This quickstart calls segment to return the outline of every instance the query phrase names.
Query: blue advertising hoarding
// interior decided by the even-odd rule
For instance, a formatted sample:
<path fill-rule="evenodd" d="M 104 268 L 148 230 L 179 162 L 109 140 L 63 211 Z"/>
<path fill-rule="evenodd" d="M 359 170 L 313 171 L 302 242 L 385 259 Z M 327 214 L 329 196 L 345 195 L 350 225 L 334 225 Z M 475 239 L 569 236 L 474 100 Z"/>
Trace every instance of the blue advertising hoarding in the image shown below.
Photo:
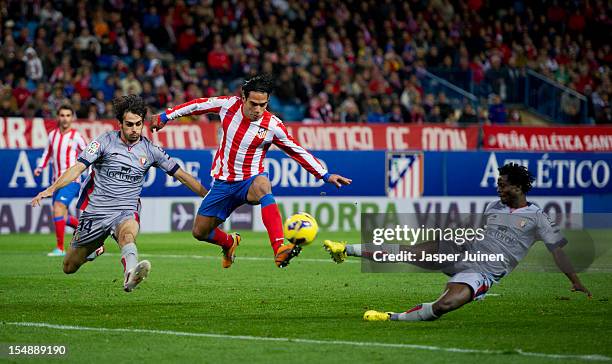
<path fill-rule="evenodd" d="M 312 153 L 333 173 L 337 173 L 353 179 L 353 184 L 339 189 L 312 176 L 295 161 L 281 151 L 269 151 L 264 163 L 272 184 L 274 194 L 278 196 L 385 196 L 385 152 L 357 151 L 353 152 L 325 151 Z M 35 177 L 33 172 L 43 150 L 30 150 L 0 149 L 0 158 L 3 162 L 3 171 L 0 175 L 0 198 L 21 197 L 32 197 L 51 183 L 50 167 L 46 169 L 41 176 Z M 214 151 L 206 150 L 167 150 L 168 154 L 177 160 L 182 168 L 198 178 L 207 189 L 211 184 L 210 169 Z M 157 169 L 151 168 L 145 180 L 142 197 L 153 197 L 191 196 L 194 194 L 176 180 Z"/>
<path fill-rule="evenodd" d="M 608 153 L 549 153 L 495 152 L 476 151 L 474 152 L 425 152 L 424 189 L 424 196 L 490 196 L 496 194 L 496 188 L 497 168 L 507 163 L 514 162 L 525 166 L 536 176 L 530 196 L 579 196 L 587 194 L 612 194 L 611 174 L 612 154 Z"/>
<path fill-rule="evenodd" d="M 468 152 L 403 152 L 399 154 L 382 151 L 321 151 L 312 153 L 332 172 L 351 178 L 353 183 L 340 189 L 316 179 L 289 157 L 281 151 L 269 151 L 264 163 L 272 184 L 274 194 L 278 196 L 387 196 L 401 198 L 416 198 L 420 196 L 496 196 L 496 169 L 506 163 L 513 162 L 527 166 L 536 177 L 530 196 L 573 196 L 605 194 L 612 194 L 611 175 L 612 153 L 545 153 L 489 152 L 482 151 Z M 51 176 L 49 168 L 39 177 L 34 176 L 33 172 L 42 150 L 27 150 L 1 149 L 0 154 L 4 169 L 0 175 L 0 197 L 31 197 L 50 184 Z M 208 188 L 212 180 L 209 174 L 214 152 L 207 150 L 168 150 L 169 154 L 177 160 L 183 168 L 198 178 Z M 151 169 L 146 179 L 142 197 L 152 197 L 192 196 L 192 192 L 159 170 Z M 393 190 L 394 186 L 405 187 L 405 191 Z"/>

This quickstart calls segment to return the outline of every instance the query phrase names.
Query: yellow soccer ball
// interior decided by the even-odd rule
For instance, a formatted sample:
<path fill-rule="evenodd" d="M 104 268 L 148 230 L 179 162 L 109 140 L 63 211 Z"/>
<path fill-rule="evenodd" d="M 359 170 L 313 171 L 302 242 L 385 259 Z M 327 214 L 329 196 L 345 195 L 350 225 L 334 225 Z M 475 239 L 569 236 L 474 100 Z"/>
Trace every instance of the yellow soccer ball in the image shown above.
<path fill-rule="evenodd" d="M 315 219 L 309 213 L 301 212 L 291 216 L 285 221 L 284 228 L 284 237 L 294 244 L 305 245 L 312 243 L 316 238 L 318 231 L 318 225 Z"/>

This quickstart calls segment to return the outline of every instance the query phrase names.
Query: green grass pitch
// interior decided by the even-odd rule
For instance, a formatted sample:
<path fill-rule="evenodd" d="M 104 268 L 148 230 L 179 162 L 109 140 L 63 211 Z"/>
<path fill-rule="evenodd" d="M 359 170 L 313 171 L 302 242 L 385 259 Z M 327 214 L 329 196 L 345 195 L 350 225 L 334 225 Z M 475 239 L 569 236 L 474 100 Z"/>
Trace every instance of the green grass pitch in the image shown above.
<path fill-rule="evenodd" d="M 519 362 L 577 362 L 588 358 L 564 355 L 600 355 L 591 359 L 612 358 L 612 273 L 612 255 L 608 252 L 596 262 L 602 268 L 580 275 L 595 297 L 588 299 L 582 294 L 569 292 L 569 281 L 560 273 L 514 272 L 491 290 L 492 295 L 432 322 L 364 322 L 361 315 L 368 309 L 400 311 L 410 309 L 414 304 L 436 300 L 447 278 L 440 273 L 363 273 L 356 259 L 340 265 L 333 264 L 319 241 L 309 246 L 285 269 L 276 269 L 266 234 L 245 232 L 235 264 L 228 270 L 221 269 L 220 248 L 197 242 L 187 233 L 143 234 L 137 239 L 141 258 L 152 262 L 151 276 L 130 294 L 121 291 L 122 273 L 118 248 L 112 240 L 107 240 L 107 253 L 69 277 L 61 272 L 61 259 L 44 256 L 53 246 L 53 235 L 0 235 L 0 344 L 59 344 L 68 346 L 68 355 L 59 361 L 84 362 L 151 362 L 155 360 L 178 362 L 388 362 Z M 83 328 L 123 329 L 106 331 L 45 327 L 16 326 L 16 322 L 42 323 Z M 358 242 L 359 233 L 322 233 L 321 237 Z M 41 359 L 4 356 L 0 361 L 27 362 Z M 536 355 L 520 355 L 518 350 Z"/>

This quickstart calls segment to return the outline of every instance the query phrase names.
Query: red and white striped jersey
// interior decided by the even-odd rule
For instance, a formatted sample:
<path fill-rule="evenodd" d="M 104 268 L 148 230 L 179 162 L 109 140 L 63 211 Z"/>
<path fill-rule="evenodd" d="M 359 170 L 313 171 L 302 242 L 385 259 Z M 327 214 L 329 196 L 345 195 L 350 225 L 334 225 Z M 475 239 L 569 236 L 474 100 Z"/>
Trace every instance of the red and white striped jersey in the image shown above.
<path fill-rule="evenodd" d="M 62 134 L 58 128 L 51 131 L 48 138 L 48 142 L 39 165 L 38 168 L 45 168 L 51 159 L 53 166 L 53 181 L 59 178 L 59 176 L 76 163 L 78 156 L 82 150 L 86 149 L 86 142 L 79 132 L 74 129 L 70 129 L 63 134 Z"/>
<path fill-rule="evenodd" d="M 309 172 L 320 179 L 328 172 L 319 161 L 301 146 L 289 135 L 285 126 L 281 120 L 266 110 L 259 120 L 251 120 L 243 114 L 241 97 L 232 96 L 219 96 L 221 97 L 201 98 L 167 109 L 165 115 L 168 120 L 175 119 L 182 116 L 212 113 L 219 114 L 222 124 L 222 137 L 211 167 L 211 176 L 216 179 L 228 181 L 241 181 L 258 174 L 264 172 L 263 161 L 266 153 L 272 144 L 280 148 Z"/>

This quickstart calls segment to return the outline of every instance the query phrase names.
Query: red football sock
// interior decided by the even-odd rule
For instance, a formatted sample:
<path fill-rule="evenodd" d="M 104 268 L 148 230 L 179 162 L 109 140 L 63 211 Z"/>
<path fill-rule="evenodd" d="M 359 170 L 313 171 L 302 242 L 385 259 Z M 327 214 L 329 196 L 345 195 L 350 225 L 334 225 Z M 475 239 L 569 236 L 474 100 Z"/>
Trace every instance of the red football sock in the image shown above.
<path fill-rule="evenodd" d="M 218 245 L 224 248 L 230 248 L 233 243 L 233 237 L 229 234 L 228 234 L 219 228 L 215 228 L 209 235 L 207 241 L 214 244 Z"/>
<path fill-rule="evenodd" d="M 59 216 L 54 218 L 54 221 L 56 233 L 57 248 L 61 250 L 64 250 L 64 232 L 66 223 L 65 220 L 63 216 Z"/>
<path fill-rule="evenodd" d="M 284 237 L 282 221 L 280 213 L 278 207 L 276 203 L 272 203 L 262 207 L 261 212 L 263 222 L 267 230 L 269 237 L 270 242 L 272 247 L 275 254 L 284 241 Z"/>
<path fill-rule="evenodd" d="M 78 220 L 75 216 L 69 215 L 67 215 L 67 218 L 66 225 L 68 225 L 68 226 L 76 229 L 76 228 L 78 225 Z"/>

